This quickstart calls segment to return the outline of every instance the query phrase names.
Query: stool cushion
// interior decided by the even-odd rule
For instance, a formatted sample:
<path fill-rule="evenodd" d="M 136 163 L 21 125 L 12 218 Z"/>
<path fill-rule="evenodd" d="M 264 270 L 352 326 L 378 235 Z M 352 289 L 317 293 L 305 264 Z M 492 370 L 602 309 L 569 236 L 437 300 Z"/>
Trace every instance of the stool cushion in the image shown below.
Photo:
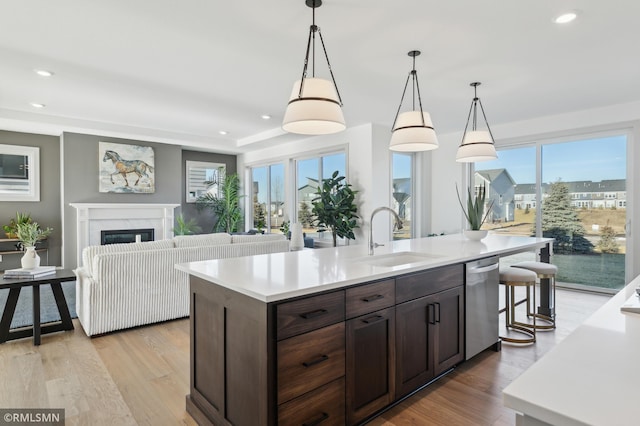
<path fill-rule="evenodd" d="M 529 282 L 536 283 L 537 274 L 533 272 L 526 269 L 510 267 L 501 267 L 499 272 L 500 276 L 500 283 L 517 282 Z"/>
<path fill-rule="evenodd" d="M 520 262 L 516 264 L 512 265 L 513 267 L 526 269 L 535 272 L 536 274 L 549 275 L 553 275 L 557 274 L 558 269 L 556 265 L 551 264 L 542 262 L 528 261 Z"/>

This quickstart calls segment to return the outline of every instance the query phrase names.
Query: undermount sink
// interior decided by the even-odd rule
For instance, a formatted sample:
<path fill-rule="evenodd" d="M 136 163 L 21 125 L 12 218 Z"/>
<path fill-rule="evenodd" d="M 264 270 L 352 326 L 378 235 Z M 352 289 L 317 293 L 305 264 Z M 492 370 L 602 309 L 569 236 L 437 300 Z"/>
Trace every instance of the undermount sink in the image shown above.
<path fill-rule="evenodd" d="M 358 259 L 358 261 L 370 264 L 374 266 L 393 267 L 407 264 L 423 262 L 429 260 L 440 258 L 443 256 L 418 252 L 404 251 L 402 252 L 396 252 L 387 254 L 375 255 Z"/>

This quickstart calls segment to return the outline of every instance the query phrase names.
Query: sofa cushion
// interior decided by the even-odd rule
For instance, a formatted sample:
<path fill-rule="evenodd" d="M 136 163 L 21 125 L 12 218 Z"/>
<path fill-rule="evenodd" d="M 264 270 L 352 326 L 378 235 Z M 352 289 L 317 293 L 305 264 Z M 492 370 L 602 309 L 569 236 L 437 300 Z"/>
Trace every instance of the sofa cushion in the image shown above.
<path fill-rule="evenodd" d="M 231 235 L 231 243 L 251 243 L 258 242 L 279 241 L 287 239 L 284 234 L 258 234 L 254 235 Z"/>
<path fill-rule="evenodd" d="M 188 235 L 176 236 L 174 237 L 175 247 L 179 248 L 188 247 L 200 247 L 216 245 L 229 244 L 231 243 L 231 235 L 227 233 L 213 233 L 211 234 Z"/>
<path fill-rule="evenodd" d="M 168 239 L 166 240 L 161 240 L 137 243 L 131 243 L 113 244 L 93 246 L 89 246 L 84 249 L 82 254 L 83 264 L 89 274 L 93 275 L 93 260 L 96 255 L 106 253 L 129 252 L 135 251 L 152 250 L 175 248 L 173 240 Z"/>

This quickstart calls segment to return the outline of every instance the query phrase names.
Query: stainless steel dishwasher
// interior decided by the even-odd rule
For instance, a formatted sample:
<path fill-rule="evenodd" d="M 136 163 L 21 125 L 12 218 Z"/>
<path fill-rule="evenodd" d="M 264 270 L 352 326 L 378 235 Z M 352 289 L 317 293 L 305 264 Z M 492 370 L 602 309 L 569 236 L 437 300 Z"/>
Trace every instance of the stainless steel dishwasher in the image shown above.
<path fill-rule="evenodd" d="M 499 298 L 498 294 L 499 286 L 499 257 L 489 257 L 465 264 L 466 276 L 466 294 L 465 298 L 466 312 L 466 344 L 465 359 L 469 359 L 493 345 L 495 350 L 500 350 L 500 340 L 498 334 L 498 322 Z"/>

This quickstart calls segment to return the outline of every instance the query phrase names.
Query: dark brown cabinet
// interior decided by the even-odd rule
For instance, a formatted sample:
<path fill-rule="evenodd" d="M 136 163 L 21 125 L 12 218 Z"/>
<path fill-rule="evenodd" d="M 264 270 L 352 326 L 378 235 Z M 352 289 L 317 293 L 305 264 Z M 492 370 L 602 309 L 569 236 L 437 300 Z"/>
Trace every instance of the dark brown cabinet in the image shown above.
<path fill-rule="evenodd" d="M 386 309 L 378 311 L 356 318 L 347 321 L 346 332 L 347 341 L 346 360 L 346 370 L 347 424 L 355 424 L 393 402 L 395 396 L 395 309 L 391 307 Z"/>
<path fill-rule="evenodd" d="M 464 352 L 464 265 L 452 265 L 269 304 L 191 275 L 191 385 L 186 409 L 199 424 L 270 425 L 354 425 L 362 422 L 463 360 Z"/>
<path fill-rule="evenodd" d="M 448 267 L 438 271 L 416 274 L 407 278 L 417 287 L 422 283 L 425 292 L 436 290 L 439 292 L 396 305 L 396 397 L 400 398 L 427 383 L 432 379 L 463 360 L 464 356 L 464 291 L 462 277 L 462 269 L 460 269 L 460 279 L 449 279 L 449 285 L 440 285 L 428 286 L 429 282 L 440 282 L 443 277 L 455 277 L 454 271 Z M 416 289 L 412 288 L 412 294 L 419 294 Z"/>

